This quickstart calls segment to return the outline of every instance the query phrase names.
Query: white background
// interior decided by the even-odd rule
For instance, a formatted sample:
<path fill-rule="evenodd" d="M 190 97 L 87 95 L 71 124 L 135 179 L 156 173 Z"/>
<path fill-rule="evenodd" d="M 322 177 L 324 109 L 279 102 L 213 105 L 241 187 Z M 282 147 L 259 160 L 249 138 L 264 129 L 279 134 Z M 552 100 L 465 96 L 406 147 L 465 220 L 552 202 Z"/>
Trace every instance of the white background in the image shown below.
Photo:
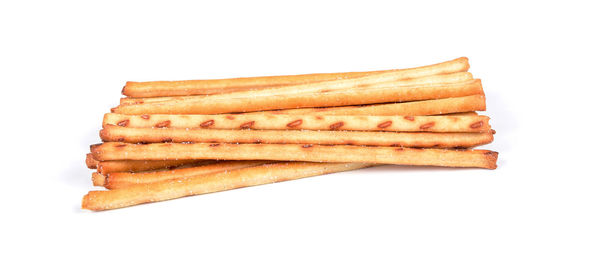
<path fill-rule="evenodd" d="M 82 1 L 3 1 L 0 5 L 0 74 L 2 97 L 0 272 L 53 270 L 87 272 L 143 272 L 179 270 L 215 272 L 398 271 L 419 272 L 600 272 L 600 198 L 597 127 L 599 55 L 597 7 L 591 2 L 518 1 L 472 2 L 453 1 L 397 3 L 303 1 L 296 3 L 249 1 L 211 3 L 99 1 L 93 4 Z M 169 80 L 403 68 L 435 63 L 462 56 L 469 56 L 473 75 L 482 79 L 489 104 L 487 112 L 497 133 L 495 142 L 485 147 L 501 152 L 497 170 L 384 167 L 268 185 L 98 213 L 80 210 L 80 197 L 93 188 L 83 160 L 89 144 L 98 142 L 102 115 L 118 103 L 121 88 L 126 80 Z"/>

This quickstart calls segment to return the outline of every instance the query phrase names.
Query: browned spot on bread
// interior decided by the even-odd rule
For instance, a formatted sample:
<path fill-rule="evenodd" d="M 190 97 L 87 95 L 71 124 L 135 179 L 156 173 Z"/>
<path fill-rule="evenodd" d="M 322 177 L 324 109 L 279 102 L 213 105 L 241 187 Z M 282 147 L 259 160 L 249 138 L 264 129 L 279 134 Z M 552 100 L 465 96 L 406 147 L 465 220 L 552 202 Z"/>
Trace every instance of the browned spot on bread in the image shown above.
<path fill-rule="evenodd" d="M 123 120 L 118 122 L 117 125 L 120 126 L 125 127 L 129 124 L 129 120 L 127 119 L 128 120 Z"/>
<path fill-rule="evenodd" d="M 305 144 L 300 147 L 304 148 L 309 148 L 313 147 L 313 144 Z"/>
<path fill-rule="evenodd" d="M 171 123 L 170 120 L 165 120 L 167 121 L 163 121 L 156 124 L 155 125 L 156 128 L 165 128 L 169 127 Z"/>
<path fill-rule="evenodd" d="M 241 125 L 240 126 L 241 129 L 248 129 L 252 127 L 254 125 L 255 121 L 249 121 L 251 122 L 247 122 Z"/>
<path fill-rule="evenodd" d="M 338 129 L 344 125 L 344 122 L 338 122 L 336 123 L 332 124 L 328 127 L 332 130 L 334 130 Z"/>
<path fill-rule="evenodd" d="M 435 124 L 435 122 L 428 122 L 430 123 L 426 123 L 420 126 L 419 128 L 424 130 L 427 129 L 428 129 L 434 126 Z"/>
<path fill-rule="evenodd" d="M 122 137 L 121 137 L 116 140 L 119 142 L 123 142 L 125 139 Z"/>
<path fill-rule="evenodd" d="M 127 144 L 119 144 L 114 146 L 117 148 L 122 148 L 127 146 Z"/>
<path fill-rule="evenodd" d="M 136 101 L 132 104 L 137 105 L 142 104 L 145 102 L 143 101 Z"/>
<path fill-rule="evenodd" d="M 475 122 L 470 125 L 470 128 L 475 129 L 479 128 L 483 126 L 483 121 L 477 121 L 479 122 Z"/>
<path fill-rule="evenodd" d="M 414 117 L 412 116 L 404 116 L 404 119 L 411 121 L 414 121 Z"/>
<path fill-rule="evenodd" d="M 213 143 L 208 145 L 210 146 L 208 147 L 216 147 L 220 145 L 220 143 Z"/>
<path fill-rule="evenodd" d="M 146 120 L 150 118 L 150 116 L 146 114 L 142 115 L 141 116 L 142 119 L 146 119 Z"/>
<path fill-rule="evenodd" d="M 196 142 L 190 141 L 183 141 L 185 142 L 181 142 L 181 144 L 193 144 Z"/>
<path fill-rule="evenodd" d="M 215 121 L 214 123 L 214 120 L 207 120 L 209 121 L 202 122 L 200 125 L 200 127 L 207 128 L 205 127 L 209 127 L 213 125 L 214 125 Z"/>
<path fill-rule="evenodd" d="M 494 134 L 496 134 L 496 131 L 493 129 L 491 129 L 491 133 Z"/>
<path fill-rule="evenodd" d="M 344 142 L 346 145 L 354 145 L 355 144 L 354 141 L 348 140 Z"/>
<path fill-rule="evenodd" d="M 303 120 L 302 119 L 298 119 L 298 120 L 293 121 L 287 124 L 286 126 L 291 128 L 296 127 L 302 124 Z"/>
<path fill-rule="evenodd" d="M 404 151 L 405 148 L 401 147 L 397 148 L 394 150 L 399 151 Z"/>
<path fill-rule="evenodd" d="M 262 140 L 258 139 L 256 139 L 256 141 L 255 139 L 253 143 L 258 144 L 262 143 Z"/>
<path fill-rule="evenodd" d="M 227 114 L 226 119 L 230 120 L 234 120 L 236 118 L 234 116 L 228 115 Z"/>
<path fill-rule="evenodd" d="M 170 138 L 165 138 L 160 141 L 164 143 L 172 142 L 174 141 Z"/>
<path fill-rule="evenodd" d="M 393 121 L 386 121 L 384 122 L 383 122 L 377 125 L 378 128 L 386 128 L 390 126 L 391 126 L 392 122 Z"/>
<path fill-rule="evenodd" d="M 319 120 L 323 120 L 323 117 L 321 116 L 315 116 L 315 119 Z"/>
<path fill-rule="evenodd" d="M 334 91 L 333 89 L 324 89 L 320 91 L 320 92 L 324 93 Z"/>

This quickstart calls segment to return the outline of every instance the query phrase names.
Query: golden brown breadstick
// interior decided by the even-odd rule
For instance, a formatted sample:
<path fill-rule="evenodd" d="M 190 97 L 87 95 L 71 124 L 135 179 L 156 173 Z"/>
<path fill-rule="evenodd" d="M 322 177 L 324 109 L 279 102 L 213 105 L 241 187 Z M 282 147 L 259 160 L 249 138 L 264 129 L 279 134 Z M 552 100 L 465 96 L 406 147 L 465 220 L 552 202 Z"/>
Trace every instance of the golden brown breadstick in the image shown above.
<path fill-rule="evenodd" d="M 91 153 L 87 153 L 89 154 L 86 154 L 86 166 L 91 169 L 96 169 L 98 164 L 98 161 L 94 159 Z"/>
<path fill-rule="evenodd" d="M 284 110 L 266 111 L 261 113 L 297 114 L 318 115 L 378 115 L 382 116 L 389 115 L 411 115 L 415 116 L 424 115 L 436 115 L 472 111 L 486 111 L 485 95 L 472 95 L 470 96 L 458 97 L 398 103 L 392 103 L 368 105 L 337 107 L 314 108 L 288 109 Z"/>
<path fill-rule="evenodd" d="M 184 97 L 166 102 L 162 102 L 132 105 L 122 105 L 112 109 L 115 113 L 128 114 L 215 114 L 237 112 L 242 112 L 309 107 L 322 107 L 377 103 L 411 101 L 465 96 L 483 94 L 483 91 L 480 80 L 474 80 L 469 82 L 443 85 L 419 86 L 403 86 L 387 88 L 370 88 L 335 90 L 328 92 L 300 94 L 290 94 L 274 96 L 265 96 L 230 98 L 223 98 L 224 95 L 217 95 L 201 97 Z"/>
<path fill-rule="evenodd" d="M 200 95 L 240 91 L 289 85 L 293 85 L 336 80 L 341 80 L 390 73 L 395 73 L 399 79 L 403 79 L 422 77 L 432 75 L 467 71 L 469 67 L 468 59 L 464 57 L 453 60 L 437 64 L 409 69 L 362 72 L 332 73 L 299 75 L 243 78 L 210 80 L 170 81 L 144 82 L 127 82 L 122 91 L 124 95 L 131 97 L 150 97 Z"/>
<path fill-rule="evenodd" d="M 376 82 L 372 84 L 364 84 L 360 87 L 379 88 L 390 88 L 400 86 L 423 85 L 435 85 L 457 83 L 473 80 L 472 74 L 468 72 L 459 72 L 456 73 L 423 77 L 390 81 L 391 82 Z M 123 105 L 132 104 L 137 104 L 172 101 L 175 99 L 180 99 L 183 97 L 157 97 L 153 98 L 122 98 L 119 103 Z M 284 95 L 292 92 L 297 93 L 300 91 L 307 92 L 316 92 L 314 88 L 312 89 L 299 86 L 295 86 L 301 90 L 292 89 L 292 87 L 268 90 L 269 95 L 275 95 L 280 94 Z M 249 92 L 238 92 L 225 96 L 228 98 L 240 97 L 252 95 L 253 97 L 258 94 L 258 90 L 251 93 Z M 345 87 L 350 88 L 357 85 L 348 85 Z M 332 86 L 329 90 L 334 90 Z"/>
<path fill-rule="evenodd" d="M 212 161 L 202 160 L 133 160 L 117 160 L 115 161 L 102 161 L 98 162 L 97 170 L 100 174 L 105 175 L 109 173 L 120 172 L 134 172 L 154 170 L 162 169 L 167 168 L 172 168 L 184 165 L 191 164 L 195 164 L 199 165 L 212 163 Z"/>
<path fill-rule="evenodd" d="M 104 124 L 105 128 L 112 126 L 127 127 L 181 128 L 224 129 L 247 129 L 270 130 L 341 130 L 364 131 L 382 131 L 415 132 L 421 131 L 436 132 L 485 132 L 490 130 L 489 117 L 485 116 L 352 116 L 331 116 L 297 115 L 260 114 L 246 115 L 233 115 L 156 115 L 138 116 L 118 115 L 112 118 L 118 117 L 114 123 Z M 160 131 L 147 131 L 151 133 Z M 190 141 L 200 141 L 198 140 L 186 140 Z"/>
<path fill-rule="evenodd" d="M 372 164 L 356 163 L 317 163 L 295 162 L 269 164 L 223 172 L 191 177 L 179 180 L 171 180 L 154 183 L 134 185 L 129 187 L 107 191 L 91 191 L 83 197 L 82 208 L 97 211 L 120 208 L 145 203 L 161 201 L 188 196 L 222 191 L 290 180 L 358 169 L 372 166 Z"/>
<path fill-rule="evenodd" d="M 316 144 L 339 145 L 349 144 L 354 145 L 411 147 L 427 148 L 431 147 L 446 148 L 463 148 L 472 147 L 489 143 L 493 140 L 492 132 L 478 133 L 419 133 L 411 132 L 407 133 L 389 132 L 347 131 L 321 131 L 299 130 L 231 130 L 209 129 L 183 129 L 127 128 L 112 125 L 108 125 L 101 133 L 101 138 L 105 141 L 112 141 L 132 143 L 191 142 L 242 143 L 285 144 Z"/>
<path fill-rule="evenodd" d="M 333 145 L 332 146 L 305 144 L 248 144 L 197 143 L 191 144 L 173 143 L 132 144 L 116 142 L 111 142 L 92 146 L 91 150 L 95 158 L 101 160 L 126 160 L 191 159 L 253 160 L 301 161 L 322 162 L 356 162 L 382 164 L 415 165 L 423 165 L 453 167 L 475 167 L 492 169 L 496 168 L 497 153 L 486 150 L 457 150 L 435 149 L 423 149 L 342 145 Z"/>
<path fill-rule="evenodd" d="M 272 163 L 271 161 L 224 161 L 217 163 L 194 167 L 180 168 L 170 170 L 143 172 L 132 173 L 128 172 L 111 173 L 104 176 L 98 174 L 93 180 L 95 186 L 103 186 L 109 189 L 121 188 L 130 186 L 135 184 L 146 183 L 153 183 L 173 179 L 182 179 L 188 177 L 238 169 Z"/>
<path fill-rule="evenodd" d="M 382 104 L 359 106 L 354 106 L 323 108 L 307 108 L 245 113 L 243 115 L 268 114 L 305 115 L 370 115 L 377 116 L 400 115 L 411 115 L 415 116 L 422 115 L 435 115 L 451 113 L 460 113 L 470 111 L 482 111 L 486 110 L 485 98 L 482 94 L 469 96 L 442 99 L 400 103 Z M 167 124 L 162 124 L 152 115 L 145 114 L 137 116 L 109 113 L 104 115 L 103 125 L 110 124 L 118 124 L 127 125 L 133 127 L 147 127 L 159 125 L 158 128 Z M 166 121 L 168 116 L 163 116 L 162 121 Z M 125 124 L 124 120 L 130 120 Z"/>

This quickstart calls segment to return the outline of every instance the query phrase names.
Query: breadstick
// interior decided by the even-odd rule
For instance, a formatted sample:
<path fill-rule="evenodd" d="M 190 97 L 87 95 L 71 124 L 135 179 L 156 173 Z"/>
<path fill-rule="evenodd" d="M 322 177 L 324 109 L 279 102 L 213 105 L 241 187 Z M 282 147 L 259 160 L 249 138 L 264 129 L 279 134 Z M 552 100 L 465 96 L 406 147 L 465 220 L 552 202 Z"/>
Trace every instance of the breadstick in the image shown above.
<path fill-rule="evenodd" d="M 490 130 L 489 117 L 485 116 L 324 116 L 302 115 L 253 114 L 255 115 L 148 115 L 143 117 L 139 116 L 128 116 L 120 115 L 118 122 L 111 124 L 105 124 L 105 128 L 112 126 L 124 127 L 186 128 L 221 129 L 300 130 L 341 130 L 364 131 L 387 131 L 410 132 L 424 131 L 433 132 L 485 132 Z M 132 123 L 132 119 L 137 120 Z"/>
<path fill-rule="evenodd" d="M 199 98 L 195 97 L 176 99 L 165 102 L 131 105 L 122 105 L 112 109 L 115 113 L 128 114 L 213 114 L 237 112 L 242 112 L 310 107 L 340 106 L 349 105 L 394 102 L 434 99 L 483 94 L 480 80 L 474 80 L 470 82 L 433 86 L 404 86 L 389 88 L 373 88 L 338 90 L 320 93 L 298 94 L 289 94 L 277 96 L 243 97 L 229 99 L 216 95 Z"/>
<path fill-rule="evenodd" d="M 468 111 L 484 111 L 486 108 L 484 95 L 474 95 L 472 96 L 411 102 L 360 106 L 355 106 L 324 108 L 308 108 L 258 112 L 250 112 L 242 115 L 269 114 L 306 115 L 368 115 L 377 116 L 400 115 L 434 115 L 452 113 L 460 113 Z M 194 119 L 194 116 L 181 116 L 181 119 L 174 115 L 148 115 L 146 114 L 137 116 L 109 113 L 104 115 L 103 125 L 110 124 L 121 124 L 122 126 L 137 127 L 162 127 L 168 124 L 163 122 L 169 120 L 169 126 L 176 127 L 176 124 L 182 124 L 184 119 Z M 185 126 L 190 128 L 197 127 L 190 124 Z"/>
<path fill-rule="evenodd" d="M 110 173 L 105 176 L 98 174 L 93 180 L 95 186 L 103 186 L 109 189 L 121 188 L 130 186 L 135 184 L 146 183 L 153 183 L 173 179 L 181 179 L 192 176 L 202 175 L 219 172 L 226 171 L 255 166 L 269 163 L 273 163 L 270 161 L 224 161 L 218 163 L 186 168 L 179 168 L 171 170 L 132 173 L 128 172 Z"/>
<path fill-rule="evenodd" d="M 470 96 L 458 97 L 439 99 L 408 102 L 355 106 L 316 108 L 286 109 L 287 110 L 266 111 L 262 113 L 296 114 L 319 115 L 378 115 L 382 116 L 387 115 L 411 115 L 415 116 L 424 115 L 434 115 L 472 111 L 486 111 L 485 95 L 472 95 Z"/>
<path fill-rule="evenodd" d="M 398 78 L 403 79 L 422 77 L 432 75 L 467 71 L 469 68 L 468 59 L 464 57 L 437 64 L 409 69 L 360 72 L 311 74 L 301 75 L 277 76 L 242 78 L 210 80 L 170 81 L 140 82 L 127 82 L 122 92 L 125 95 L 131 97 L 150 97 L 173 96 L 202 95 L 229 92 L 243 91 L 255 89 L 290 85 L 294 85 L 318 82 L 349 79 L 361 77 L 392 73 L 396 74 Z"/>
<path fill-rule="evenodd" d="M 390 88 L 400 86 L 423 85 L 436 85 L 465 82 L 473 79 L 472 73 L 467 72 L 459 72 L 450 74 L 438 75 L 416 78 L 397 80 L 386 82 L 377 82 L 368 85 L 364 84 L 360 87 L 381 88 Z M 249 92 L 238 92 L 227 95 L 227 98 L 254 96 L 261 91 L 263 92 L 268 91 L 270 95 L 283 95 L 291 93 L 289 92 L 299 93 L 298 89 L 304 92 L 316 92 L 315 89 L 306 88 L 306 86 L 294 86 L 294 90 L 292 87 L 267 90 L 256 90 L 251 93 Z M 178 99 L 182 99 L 182 97 L 157 97 L 153 98 L 121 98 L 120 104 L 124 105 L 131 104 L 139 104 L 172 101 Z M 346 85 L 345 88 L 350 88 L 357 85 Z M 333 87 L 328 90 L 334 90 Z M 198 98 L 202 96 L 194 96 Z M 191 97 L 184 97 L 187 99 Z"/>
<path fill-rule="evenodd" d="M 229 190 L 290 180 L 358 169 L 372 166 L 372 164 L 358 163 L 317 163 L 295 162 L 269 164 L 223 172 L 191 177 L 179 180 L 171 180 L 154 183 L 134 185 L 129 187 L 107 191 L 91 191 L 83 197 L 82 208 L 97 211 L 120 208 L 146 203 L 168 200 L 182 197 Z"/>
<path fill-rule="evenodd" d="M 213 161 L 201 160 L 134 160 L 117 160 L 113 161 L 102 161 L 98 162 L 97 170 L 100 174 L 105 175 L 109 173 L 120 172 L 136 172 L 178 167 L 179 166 L 190 164 L 198 164 L 198 165 L 211 163 Z"/>
<path fill-rule="evenodd" d="M 91 153 L 87 153 L 89 154 L 86 154 L 86 166 L 90 169 L 96 169 L 98 164 L 98 161 L 94 159 Z"/>
<path fill-rule="evenodd" d="M 110 142 L 90 147 L 95 159 L 103 160 L 136 160 L 181 159 L 254 160 L 299 161 L 324 162 L 356 162 L 380 164 L 419 165 L 454 167 L 475 167 L 492 169 L 496 167 L 497 152 L 485 150 L 457 150 L 435 149 L 423 149 L 342 145 L 333 145 L 329 146 L 306 144 L 251 144 L 193 143 L 189 144 L 179 143 L 132 144 L 116 142 Z"/>
<path fill-rule="evenodd" d="M 296 144 L 353 145 L 384 146 L 414 147 L 425 148 L 433 147 L 444 148 L 463 148 L 472 147 L 489 143 L 493 140 L 492 132 L 480 133 L 414 133 L 351 131 L 320 131 L 298 130 L 231 130 L 209 129 L 164 129 L 142 128 L 126 128 L 110 125 L 101 131 L 101 138 L 105 141 L 110 141 L 134 143 L 182 142 L 186 143 L 197 142 L 205 143 L 209 142 L 224 143 L 252 143 L 275 144 Z"/>

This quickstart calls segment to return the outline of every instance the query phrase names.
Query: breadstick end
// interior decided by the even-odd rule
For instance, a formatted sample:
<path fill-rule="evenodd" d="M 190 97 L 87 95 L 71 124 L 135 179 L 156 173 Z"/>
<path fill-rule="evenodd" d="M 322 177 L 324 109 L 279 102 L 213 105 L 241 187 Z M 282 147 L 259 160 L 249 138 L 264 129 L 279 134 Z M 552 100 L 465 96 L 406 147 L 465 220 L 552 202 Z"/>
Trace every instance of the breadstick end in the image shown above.
<path fill-rule="evenodd" d="M 492 169 L 492 170 L 497 168 L 497 164 L 498 154 L 500 153 L 493 151 L 486 151 L 484 154 L 486 160 L 488 164 L 489 165 L 485 168 Z"/>
<path fill-rule="evenodd" d="M 95 173 L 92 173 L 92 181 L 94 186 L 104 186 L 107 178 L 103 175 L 97 172 L 93 172 Z"/>
<path fill-rule="evenodd" d="M 98 161 L 96 161 L 91 153 L 87 153 L 89 154 L 86 154 L 86 158 L 85 163 L 86 161 L 86 166 L 90 169 L 97 169 Z"/>
<path fill-rule="evenodd" d="M 94 205 L 94 195 L 101 191 L 89 191 L 82 199 L 82 203 L 81 208 L 84 209 L 95 211 L 103 210 L 101 209 L 103 208 L 99 208 Z"/>

